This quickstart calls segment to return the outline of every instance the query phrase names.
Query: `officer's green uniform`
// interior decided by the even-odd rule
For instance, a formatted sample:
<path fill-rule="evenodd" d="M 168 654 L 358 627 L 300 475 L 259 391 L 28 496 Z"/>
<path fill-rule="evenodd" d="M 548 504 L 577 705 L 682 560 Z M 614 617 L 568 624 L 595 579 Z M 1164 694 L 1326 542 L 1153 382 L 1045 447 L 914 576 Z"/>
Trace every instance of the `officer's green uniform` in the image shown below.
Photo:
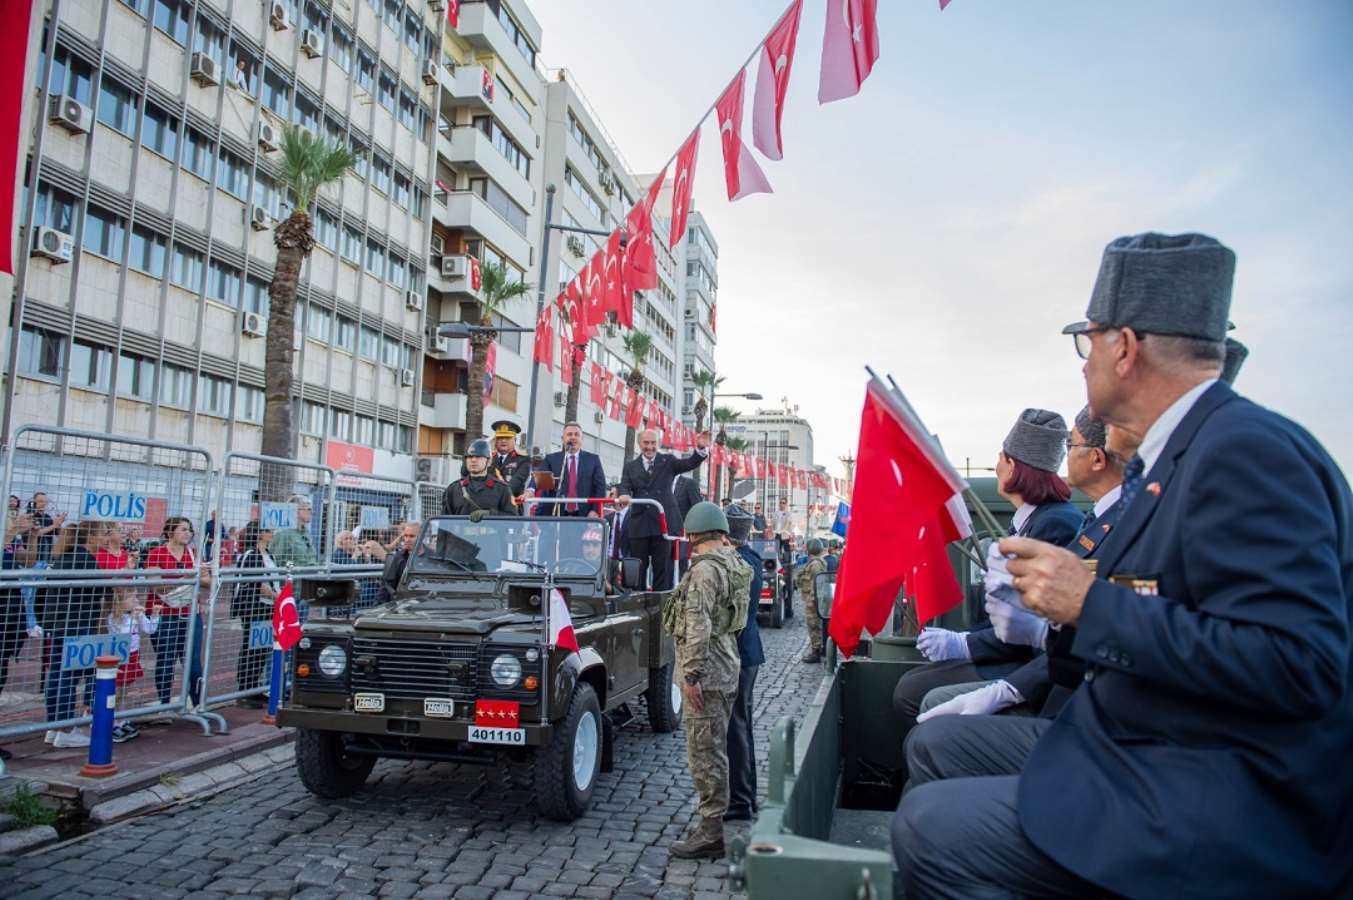
<path fill-rule="evenodd" d="M 723 854 L 722 818 L 728 807 L 729 783 L 727 732 L 741 669 L 736 637 L 746 623 L 753 570 L 729 546 L 696 555 L 680 584 L 664 604 L 663 625 L 675 640 L 677 674 L 681 684 L 701 686 L 702 708 L 698 711 L 688 706 L 683 712 L 688 762 L 698 797 L 699 824 L 670 850 L 677 857 L 716 856 Z M 686 518 L 686 531 L 696 533 L 727 529 L 726 516 L 712 504 L 703 502 L 693 507 Z M 719 530 L 702 524 L 692 528 L 692 519 L 715 514 L 723 524 Z"/>
<path fill-rule="evenodd" d="M 441 510 L 443 515 L 469 515 L 477 510 L 481 510 L 490 515 L 518 515 L 518 510 L 513 501 L 511 490 L 507 483 L 486 474 L 480 477 L 468 476 L 450 484 L 444 493 Z"/>
<path fill-rule="evenodd" d="M 796 579 L 797 587 L 804 604 L 805 622 L 810 644 L 810 652 L 803 658 L 803 662 L 815 662 L 820 659 L 823 651 L 822 640 L 822 624 L 818 613 L 816 593 L 816 577 L 826 571 L 826 563 L 821 554 L 821 544 L 817 541 L 819 554 L 813 557 L 799 572 Z"/>

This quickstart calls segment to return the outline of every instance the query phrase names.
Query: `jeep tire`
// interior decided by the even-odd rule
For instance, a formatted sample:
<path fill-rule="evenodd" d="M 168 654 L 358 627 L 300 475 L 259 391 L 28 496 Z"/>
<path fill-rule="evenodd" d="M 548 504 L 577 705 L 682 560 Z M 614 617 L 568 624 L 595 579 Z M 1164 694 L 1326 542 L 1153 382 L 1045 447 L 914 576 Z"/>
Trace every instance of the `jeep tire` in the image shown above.
<path fill-rule="evenodd" d="M 682 692 L 674 680 L 674 663 L 648 670 L 648 687 L 644 694 L 650 725 L 655 733 L 670 733 L 680 728 L 682 720 Z"/>
<path fill-rule="evenodd" d="M 350 796 L 362 787 L 373 769 L 376 759 L 370 756 L 355 756 L 344 753 L 341 733 L 302 728 L 298 730 L 295 746 L 295 755 L 298 773 L 303 785 L 313 794 L 328 799 L 335 799 Z"/>
<path fill-rule="evenodd" d="M 581 816 L 587 809 L 594 791 L 600 768 L 604 735 L 599 702 L 591 685 L 580 681 L 575 687 L 565 716 L 555 729 L 551 742 L 539 748 L 534 761 L 534 789 L 540 814 L 557 821 L 570 822 Z"/>
<path fill-rule="evenodd" d="M 777 583 L 773 596 L 773 601 L 770 607 L 768 618 L 768 623 L 770 627 L 778 629 L 783 627 L 785 616 L 785 603 L 782 591 Z"/>

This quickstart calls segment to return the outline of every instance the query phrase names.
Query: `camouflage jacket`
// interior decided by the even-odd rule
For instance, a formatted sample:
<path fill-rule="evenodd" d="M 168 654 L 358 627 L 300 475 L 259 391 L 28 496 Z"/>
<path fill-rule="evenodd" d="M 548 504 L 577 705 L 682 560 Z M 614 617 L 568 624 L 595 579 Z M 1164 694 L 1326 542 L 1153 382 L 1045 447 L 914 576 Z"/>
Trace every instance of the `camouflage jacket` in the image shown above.
<path fill-rule="evenodd" d="M 827 567 L 824 558 L 820 556 L 811 559 L 807 564 L 800 568 L 796 576 L 796 583 L 801 596 L 812 595 L 815 600 L 816 576 L 825 572 Z"/>
<path fill-rule="evenodd" d="M 703 689 L 722 691 L 736 691 L 740 667 L 737 636 L 745 622 L 751 571 L 731 547 L 693 557 L 690 569 L 671 599 L 674 605 L 665 619 L 670 619 L 675 642 L 679 682 L 684 684 L 686 675 L 694 675 Z"/>

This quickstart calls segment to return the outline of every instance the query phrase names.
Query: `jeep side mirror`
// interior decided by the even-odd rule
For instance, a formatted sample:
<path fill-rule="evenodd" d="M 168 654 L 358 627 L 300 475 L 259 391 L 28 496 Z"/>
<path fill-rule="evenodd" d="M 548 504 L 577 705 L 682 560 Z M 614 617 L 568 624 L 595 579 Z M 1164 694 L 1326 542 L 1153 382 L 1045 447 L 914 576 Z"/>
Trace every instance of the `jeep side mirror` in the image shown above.
<path fill-rule="evenodd" d="M 627 557 L 621 560 L 621 581 L 623 588 L 631 590 L 644 590 L 646 587 L 643 576 L 642 562 L 639 558 Z"/>

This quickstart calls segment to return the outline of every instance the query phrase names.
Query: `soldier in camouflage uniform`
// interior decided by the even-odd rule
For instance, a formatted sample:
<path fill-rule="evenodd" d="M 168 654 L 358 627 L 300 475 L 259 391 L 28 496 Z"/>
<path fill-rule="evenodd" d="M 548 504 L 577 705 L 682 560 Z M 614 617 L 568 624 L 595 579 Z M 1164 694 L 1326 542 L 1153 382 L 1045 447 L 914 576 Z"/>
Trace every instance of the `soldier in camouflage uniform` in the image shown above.
<path fill-rule="evenodd" d="M 723 819 L 729 801 L 728 726 L 738 686 L 740 661 L 736 638 L 746 623 L 752 571 L 725 541 L 730 526 L 724 513 L 714 504 L 702 501 L 691 508 L 683 522 L 691 547 L 691 568 L 664 605 L 664 628 L 674 636 L 678 677 L 682 686 L 688 762 L 698 797 L 699 820 L 682 839 L 672 845 L 670 855 L 680 858 L 720 857 L 724 854 Z"/>
<path fill-rule="evenodd" d="M 800 659 L 802 663 L 815 663 L 821 661 L 823 648 L 822 623 L 818 613 L 816 591 L 816 576 L 827 571 L 827 566 L 823 556 L 825 548 L 821 539 L 813 538 L 807 542 L 808 563 L 800 569 L 796 579 L 796 585 L 804 603 L 805 623 L 808 634 L 810 646 L 809 652 Z"/>

